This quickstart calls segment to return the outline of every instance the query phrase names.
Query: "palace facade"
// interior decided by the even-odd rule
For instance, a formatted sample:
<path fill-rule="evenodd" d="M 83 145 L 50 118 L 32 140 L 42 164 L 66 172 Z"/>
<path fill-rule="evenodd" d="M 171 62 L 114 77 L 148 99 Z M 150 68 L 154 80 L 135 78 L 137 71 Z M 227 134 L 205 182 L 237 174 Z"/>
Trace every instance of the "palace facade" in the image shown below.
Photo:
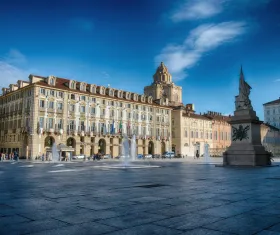
<path fill-rule="evenodd" d="M 1 131 L 0 136 L 1 140 L 0 151 L 8 153 L 16 151 L 22 156 L 33 158 L 49 151 L 54 144 L 72 147 L 75 155 L 83 154 L 89 156 L 98 152 L 110 154 L 114 157 L 121 155 L 122 136 L 126 135 L 130 138 L 134 135 L 136 136 L 137 152 L 141 154 L 158 154 L 171 149 L 171 109 L 167 98 L 155 100 L 149 96 L 111 88 L 52 76 L 46 77 L 30 75 L 28 81 L 18 81 L 17 84 L 12 84 L 7 88 L 2 89 L 3 94 L 0 98 L 0 119 Z"/>
<path fill-rule="evenodd" d="M 0 151 L 7 153 L 18 151 L 19 155 L 34 158 L 50 151 L 54 143 L 62 149 L 70 148 L 74 155 L 84 155 L 89 156 L 99 152 L 105 154 L 110 154 L 114 157 L 121 155 L 122 138 L 126 134 L 130 140 L 135 134 L 138 154 L 161 154 L 166 151 L 174 151 L 176 155 L 181 154 L 193 157 L 196 153 L 203 156 L 205 144 L 209 145 L 210 156 L 220 156 L 231 143 L 231 127 L 229 123 L 231 117 L 212 111 L 202 114 L 195 113 L 194 104 L 188 104 L 184 106 L 182 102 L 182 87 L 175 85 L 166 66 L 161 62 L 154 75 L 151 85 L 145 87 L 143 95 L 117 89 L 51 76 L 47 77 L 30 75 L 28 81 L 19 81 L 2 90 L 3 94 L 0 98 Z M 262 141 L 265 147 L 276 155 L 280 154 L 280 133 L 278 128 L 273 127 L 268 124 L 263 124 L 261 130 Z"/>

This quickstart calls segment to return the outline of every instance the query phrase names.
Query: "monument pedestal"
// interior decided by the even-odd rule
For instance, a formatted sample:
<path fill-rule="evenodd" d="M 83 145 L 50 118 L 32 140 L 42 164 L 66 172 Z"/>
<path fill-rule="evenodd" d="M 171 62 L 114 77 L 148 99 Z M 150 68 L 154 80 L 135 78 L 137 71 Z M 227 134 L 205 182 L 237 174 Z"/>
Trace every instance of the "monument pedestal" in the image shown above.
<path fill-rule="evenodd" d="M 256 112 L 252 109 L 246 109 L 242 110 L 234 111 L 234 115 L 229 123 L 231 124 L 231 131 L 232 143 L 230 147 L 224 152 L 223 157 L 223 166 L 264 166 L 271 165 L 271 154 L 267 151 L 266 151 L 261 142 L 260 130 L 260 126 L 262 123 L 256 115 Z"/>

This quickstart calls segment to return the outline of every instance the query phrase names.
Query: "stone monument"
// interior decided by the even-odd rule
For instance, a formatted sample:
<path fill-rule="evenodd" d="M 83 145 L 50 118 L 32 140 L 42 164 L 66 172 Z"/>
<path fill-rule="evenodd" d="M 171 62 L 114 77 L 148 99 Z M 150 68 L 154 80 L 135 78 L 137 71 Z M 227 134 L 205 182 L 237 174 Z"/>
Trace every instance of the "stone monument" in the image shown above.
<path fill-rule="evenodd" d="M 262 123 L 256 115 L 256 113 L 253 109 L 249 96 L 251 88 L 247 82 L 245 81 L 243 72 L 241 67 L 239 82 L 239 95 L 235 97 L 235 109 L 234 116 L 232 116 L 230 121 L 231 127 L 231 135 L 232 141 L 231 145 L 223 154 L 223 166 L 262 166 L 271 165 L 271 154 L 267 152 L 261 142 L 260 127 Z"/>

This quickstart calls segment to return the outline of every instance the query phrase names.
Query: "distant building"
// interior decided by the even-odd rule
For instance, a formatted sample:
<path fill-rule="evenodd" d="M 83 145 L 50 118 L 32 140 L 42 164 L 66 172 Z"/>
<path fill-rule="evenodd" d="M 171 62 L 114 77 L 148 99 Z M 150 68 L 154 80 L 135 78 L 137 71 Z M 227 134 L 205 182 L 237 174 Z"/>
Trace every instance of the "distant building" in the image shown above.
<path fill-rule="evenodd" d="M 172 112 L 172 150 L 177 154 L 181 154 L 189 156 L 195 156 L 196 153 L 198 153 L 200 157 L 204 152 L 204 144 L 209 144 L 209 148 L 213 148 L 212 137 L 212 122 L 211 118 L 209 118 L 203 115 L 195 113 L 193 104 L 188 104 L 184 107 L 182 106 L 174 109 Z"/>
<path fill-rule="evenodd" d="M 269 124 L 277 128 L 280 128 L 280 96 L 279 99 L 263 104 L 264 110 L 264 122 Z"/>
<path fill-rule="evenodd" d="M 262 144 L 266 149 L 267 151 L 272 152 L 274 156 L 279 157 L 280 157 L 280 130 L 277 128 L 268 124 L 264 123 L 262 124 L 261 125 L 261 138 Z"/>
<path fill-rule="evenodd" d="M 212 136 L 213 134 L 212 146 L 210 149 L 210 155 L 215 156 L 221 156 L 222 154 L 226 149 L 228 147 L 231 145 L 231 125 L 227 122 L 230 121 L 230 116 L 225 116 L 218 112 L 210 111 L 203 115 L 211 119 L 212 123 Z"/>

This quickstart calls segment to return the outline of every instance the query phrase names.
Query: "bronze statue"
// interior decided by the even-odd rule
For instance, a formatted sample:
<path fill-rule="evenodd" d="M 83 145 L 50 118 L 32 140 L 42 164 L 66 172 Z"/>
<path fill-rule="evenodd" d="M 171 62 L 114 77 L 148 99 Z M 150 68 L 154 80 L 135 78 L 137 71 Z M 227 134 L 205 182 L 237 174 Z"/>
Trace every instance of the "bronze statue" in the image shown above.
<path fill-rule="evenodd" d="M 236 96 L 235 104 L 236 106 L 236 110 L 251 109 L 253 109 L 251 104 L 251 100 L 249 98 L 251 88 L 247 82 L 245 81 L 243 72 L 241 67 L 240 75 L 239 86 L 239 94 L 240 95 Z"/>

